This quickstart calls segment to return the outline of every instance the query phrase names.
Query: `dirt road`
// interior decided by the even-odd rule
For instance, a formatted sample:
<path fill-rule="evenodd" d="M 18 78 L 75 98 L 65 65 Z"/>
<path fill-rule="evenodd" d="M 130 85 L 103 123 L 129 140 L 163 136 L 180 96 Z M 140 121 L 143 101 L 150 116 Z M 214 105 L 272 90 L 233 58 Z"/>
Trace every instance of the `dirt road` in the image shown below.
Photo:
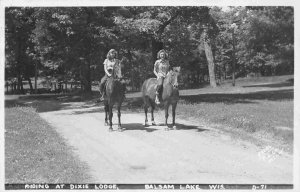
<path fill-rule="evenodd" d="M 263 150 L 249 143 L 235 141 L 218 131 L 213 129 L 182 120 L 177 121 L 178 130 L 164 131 L 164 126 L 152 126 L 145 129 L 143 125 L 144 119 L 144 114 L 129 113 L 122 114 L 123 132 L 108 132 L 108 127 L 104 126 L 104 115 L 101 111 L 101 107 L 95 106 L 82 106 L 84 103 L 73 103 L 79 107 L 74 107 L 57 111 L 40 113 L 41 117 L 47 121 L 65 138 L 67 143 L 74 147 L 74 153 L 83 161 L 87 163 L 90 168 L 89 172 L 95 179 L 90 182 L 113 183 L 229 183 L 239 183 L 243 184 L 262 183 L 287 184 L 293 183 L 293 167 L 292 156 L 285 154 L 278 155 L 270 162 L 262 158 L 258 154 Z M 114 116 L 114 123 L 118 122 L 116 113 Z M 115 130 L 118 125 L 114 125 Z"/>

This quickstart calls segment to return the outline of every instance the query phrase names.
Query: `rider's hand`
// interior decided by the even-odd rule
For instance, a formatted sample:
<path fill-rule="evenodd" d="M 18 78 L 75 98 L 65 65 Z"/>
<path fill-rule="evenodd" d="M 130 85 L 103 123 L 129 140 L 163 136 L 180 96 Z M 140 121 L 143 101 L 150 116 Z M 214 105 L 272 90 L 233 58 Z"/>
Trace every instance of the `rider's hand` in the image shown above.
<path fill-rule="evenodd" d="M 110 73 L 106 74 L 110 77 L 112 74 L 108 74 Z"/>

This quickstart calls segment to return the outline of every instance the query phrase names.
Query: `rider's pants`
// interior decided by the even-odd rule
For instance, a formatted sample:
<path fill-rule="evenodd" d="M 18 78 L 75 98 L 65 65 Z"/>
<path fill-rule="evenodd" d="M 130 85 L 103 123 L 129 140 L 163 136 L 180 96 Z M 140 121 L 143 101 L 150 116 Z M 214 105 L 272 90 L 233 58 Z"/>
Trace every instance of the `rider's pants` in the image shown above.
<path fill-rule="evenodd" d="M 156 91 L 160 96 L 162 88 L 163 87 L 164 77 L 159 77 L 158 80 L 157 89 L 156 87 Z"/>
<path fill-rule="evenodd" d="M 99 87 L 100 87 L 100 94 L 102 94 L 102 96 L 105 90 L 105 85 L 108 79 L 109 78 L 107 74 L 105 74 L 105 75 L 101 80 Z"/>

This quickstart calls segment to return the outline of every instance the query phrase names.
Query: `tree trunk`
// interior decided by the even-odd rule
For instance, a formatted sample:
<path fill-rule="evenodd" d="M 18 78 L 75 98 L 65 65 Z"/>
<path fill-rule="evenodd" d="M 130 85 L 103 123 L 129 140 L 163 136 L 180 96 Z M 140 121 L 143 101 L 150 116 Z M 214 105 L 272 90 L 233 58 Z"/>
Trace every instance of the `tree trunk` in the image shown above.
<path fill-rule="evenodd" d="M 13 82 L 12 87 L 12 93 L 15 94 L 17 89 L 17 82 Z"/>
<path fill-rule="evenodd" d="M 90 93 L 92 91 L 91 78 L 91 73 L 90 64 L 88 63 L 86 67 L 85 76 L 84 86 L 84 90 L 86 93 Z"/>
<path fill-rule="evenodd" d="M 34 92 L 33 91 L 33 86 L 30 78 L 27 79 L 30 87 L 30 93 Z"/>
<path fill-rule="evenodd" d="M 22 46 L 21 43 L 21 39 L 18 35 L 18 38 L 16 39 L 18 39 L 16 48 L 17 48 L 16 54 L 17 62 L 17 70 L 16 68 L 17 72 L 17 93 L 20 94 L 21 90 L 22 79 L 21 76 L 21 50 Z"/>
<path fill-rule="evenodd" d="M 35 89 L 34 87 L 35 91 L 35 94 L 37 94 L 37 63 L 35 63 L 35 81 L 34 79 L 35 83 L 34 81 L 35 85 Z"/>
<path fill-rule="evenodd" d="M 22 79 L 20 74 L 18 74 L 17 90 L 17 92 L 18 94 L 23 93 Z"/>
<path fill-rule="evenodd" d="M 86 81 L 85 90 L 87 93 L 91 93 L 92 88 L 91 83 L 91 73 L 90 62 L 90 58 L 88 62 L 87 61 L 86 70 Z"/>
<path fill-rule="evenodd" d="M 235 41 L 234 30 L 232 33 L 233 46 L 232 59 L 233 63 L 231 64 L 233 65 L 232 68 L 232 85 L 235 86 L 235 71 L 236 63 L 235 48 Z"/>
<path fill-rule="evenodd" d="M 129 61 L 129 62 L 131 65 L 130 73 L 130 77 L 131 79 L 130 80 L 132 91 L 134 90 L 134 73 L 132 59 L 132 55 L 129 47 L 127 50 L 127 57 Z"/>
<path fill-rule="evenodd" d="M 91 91 L 91 86 L 90 69 L 90 65 L 85 59 L 81 61 L 81 90 L 87 93 L 90 93 Z"/>
<path fill-rule="evenodd" d="M 20 86 L 21 84 L 21 93 L 24 94 L 25 93 L 24 90 L 23 83 L 22 80 Z"/>
<path fill-rule="evenodd" d="M 213 87 L 217 87 L 215 75 L 215 66 L 214 62 L 213 55 L 210 43 L 210 41 L 207 36 L 206 32 L 204 30 L 204 38 L 202 38 L 203 40 L 205 53 L 208 63 L 209 77 L 210 81 L 210 85 Z"/>

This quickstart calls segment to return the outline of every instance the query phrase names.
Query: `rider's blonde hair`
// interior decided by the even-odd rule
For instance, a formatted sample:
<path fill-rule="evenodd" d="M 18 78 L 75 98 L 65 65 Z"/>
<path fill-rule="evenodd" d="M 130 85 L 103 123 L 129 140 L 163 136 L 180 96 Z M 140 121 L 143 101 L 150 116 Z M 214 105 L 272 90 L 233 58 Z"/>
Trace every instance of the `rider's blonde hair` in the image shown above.
<path fill-rule="evenodd" d="M 111 56 L 114 51 L 115 55 L 115 58 L 117 58 L 117 51 L 114 49 L 113 49 L 109 50 L 109 52 L 107 54 L 107 59 L 111 60 L 112 58 L 112 56 Z"/>
<path fill-rule="evenodd" d="M 160 59 L 160 55 L 162 52 L 165 53 L 165 59 L 168 59 L 168 53 L 163 49 L 161 50 L 157 53 L 157 59 Z"/>

